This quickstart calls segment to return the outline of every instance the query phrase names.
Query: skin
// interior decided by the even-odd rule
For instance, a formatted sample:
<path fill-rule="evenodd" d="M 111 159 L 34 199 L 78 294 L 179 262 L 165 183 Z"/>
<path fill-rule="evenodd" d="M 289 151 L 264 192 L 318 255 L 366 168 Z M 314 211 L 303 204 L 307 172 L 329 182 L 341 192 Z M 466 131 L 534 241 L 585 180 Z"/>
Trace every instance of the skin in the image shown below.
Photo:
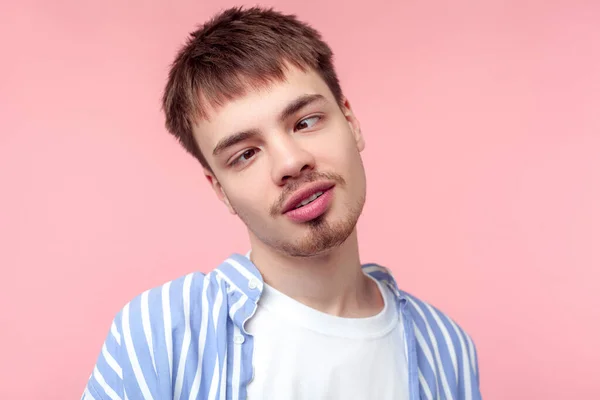
<path fill-rule="evenodd" d="M 232 214 L 237 214 L 247 227 L 252 250 L 252 259 L 269 285 L 308 306 L 329 314 L 346 317 L 365 317 L 377 314 L 384 304 L 376 284 L 361 272 L 356 226 L 365 201 L 366 179 L 360 152 L 366 147 L 359 123 L 346 99 L 339 105 L 324 81 L 312 70 L 304 71 L 288 65 L 285 78 L 261 89 L 253 90 L 217 108 L 210 109 L 208 118 L 197 122 L 194 131 L 194 136 L 210 167 L 204 171 L 217 196 Z M 310 183 L 323 181 L 334 183 L 332 202 L 325 214 L 315 220 L 302 223 L 294 222 L 282 213 L 283 204 L 294 192 Z"/>

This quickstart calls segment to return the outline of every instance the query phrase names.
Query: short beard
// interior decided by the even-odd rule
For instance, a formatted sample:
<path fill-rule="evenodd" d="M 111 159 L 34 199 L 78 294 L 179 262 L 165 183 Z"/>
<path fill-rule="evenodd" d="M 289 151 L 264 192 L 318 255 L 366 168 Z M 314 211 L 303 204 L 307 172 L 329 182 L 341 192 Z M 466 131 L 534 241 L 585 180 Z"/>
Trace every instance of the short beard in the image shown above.
<path fill-rule="evenodd" d="M 257 238 L 270 247 L 279 252 L 292 257 L 311 257 L 319 255 L 343 244 L 353 232 L 364 207 L 365 199 L 364 194 L 353 207 L 347 205 L 348 214 L 343 220 L 333 223 L 327 219 L 327 212 L 315 219 L 304 223 L 309 229 L 305 236 L 294 242 L 286 242 L 284 238 L 277 238 L 265 237 L 251 227 L 245 217 L 238 213 L 241 219 Z"/>

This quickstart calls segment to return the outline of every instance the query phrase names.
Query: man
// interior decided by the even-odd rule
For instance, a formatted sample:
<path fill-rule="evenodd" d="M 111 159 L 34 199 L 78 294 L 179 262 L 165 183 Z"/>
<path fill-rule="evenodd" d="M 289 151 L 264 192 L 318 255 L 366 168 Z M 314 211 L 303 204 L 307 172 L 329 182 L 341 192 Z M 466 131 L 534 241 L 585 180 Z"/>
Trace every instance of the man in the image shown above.
<path fill-rule="evenodd" d="M 332 51 L 315 30 L 291 16 L 262 8 L 232 9 L 222 12 L 192 34 L 172 65 L 163 99 L 167 128 L 200 163 L 219 200 L 247 226 L 252 250 L 246 255 L 234 254 L 209 274 L 193 273 L 146 292 L 129 302 L 116 316 L 82 398 L 87 399 L 414 399 L 481 399 L 474 342 L 453 321 L 433 307 L 399 290 L 388 269 L 375 265 L 360 265 L 356 226 L 365 201 L 365 175 L 360 154 L 365 146 L 359 123 L 341 89 L 332 62 Z"/>

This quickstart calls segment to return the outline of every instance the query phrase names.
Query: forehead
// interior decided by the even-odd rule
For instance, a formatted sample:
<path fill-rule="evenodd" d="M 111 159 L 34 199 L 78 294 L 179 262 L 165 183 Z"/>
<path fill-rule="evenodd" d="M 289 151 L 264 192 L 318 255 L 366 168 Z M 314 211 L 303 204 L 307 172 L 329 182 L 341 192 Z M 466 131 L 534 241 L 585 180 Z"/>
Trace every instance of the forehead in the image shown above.
<path fill-rule="evenodd" d="M 329 102 L 335 103 L 336 101 L 324 80 L 320 77 L 318 73 L 311 69 L 304 71 L 295 67 L 288 67 L 283 80 L 278 80 L 261 87 L 255 88 L 250 85 L 244 94 L 218 107 L 208 108 L 208 118 L 197 121 L 194 127 L 194 135 L 205 155 L 206 152 L 205 146 L 211 145 L 227 134 L 258 127 L 262 124 L 275 122 L 279 115 L 285 106 L 300 96 L 314 94 L 321 94 Z"/>

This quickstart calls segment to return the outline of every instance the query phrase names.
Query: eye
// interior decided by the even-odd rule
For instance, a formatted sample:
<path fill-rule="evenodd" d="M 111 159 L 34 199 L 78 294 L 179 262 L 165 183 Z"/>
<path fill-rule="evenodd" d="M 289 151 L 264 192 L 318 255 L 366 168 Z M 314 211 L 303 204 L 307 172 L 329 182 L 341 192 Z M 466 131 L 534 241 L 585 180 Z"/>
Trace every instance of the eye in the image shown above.
<path fill-rule="evenodd" d="M 320 121 L 321 117 L 322 116 L 313 116 L 306 118 L 298 122 L 295 127 L 295 130 L 303 130 L 308 129 L 312 127 L 318 122 Z"/>
<path fill-rule="evenodd" d="M 247 150 L 246 150 L 231 162 L 232 167 L 233 166 L 238 165 L 246 163 L 252 159 L 255 155 L 257 153 L 257 149 L 249 149 Z"/>

